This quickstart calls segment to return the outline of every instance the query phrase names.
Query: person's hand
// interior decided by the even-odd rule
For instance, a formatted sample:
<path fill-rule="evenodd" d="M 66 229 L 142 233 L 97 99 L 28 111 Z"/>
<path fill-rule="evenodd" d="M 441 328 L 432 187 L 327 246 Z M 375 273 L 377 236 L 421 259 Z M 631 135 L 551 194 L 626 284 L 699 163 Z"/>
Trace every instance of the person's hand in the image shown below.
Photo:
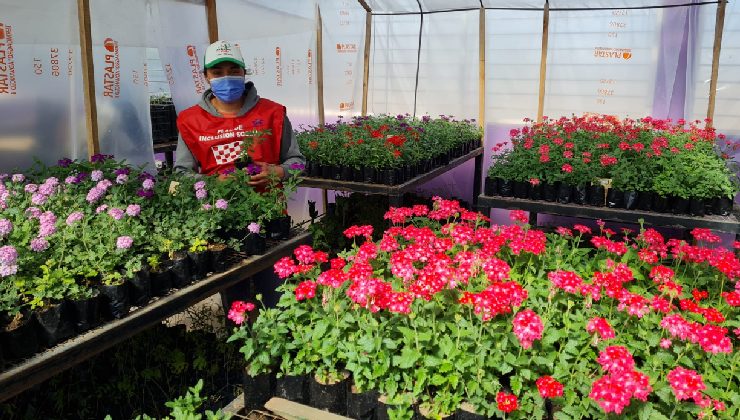
<path fill-rule="evenodd" d="M 270 175 L 275 176 L 279 179 L 282 179 L 284 175 L 284 170 L 281 166 L 277 165 L 268 164 L 264 162 L 255 162 L 255 165 L 259 166 L 261 169 L 260 173 L 257 174 L 250 177 L 249 185 L 256 187 L 265 187 L 269 182 Z"/>

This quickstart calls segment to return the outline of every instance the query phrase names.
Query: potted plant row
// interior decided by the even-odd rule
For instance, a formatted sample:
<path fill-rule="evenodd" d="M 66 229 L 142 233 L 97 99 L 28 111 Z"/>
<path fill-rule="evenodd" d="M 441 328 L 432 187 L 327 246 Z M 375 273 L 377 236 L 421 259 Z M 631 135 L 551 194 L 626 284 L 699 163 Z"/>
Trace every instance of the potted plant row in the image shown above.
<path fill-rule="evenodd" d="M 552 235 L 528 226 L 526 212 L 512 211 L 513 226 L 490 226 L 484 216 L 461 209 L 456 202 L 437 199 L 433 207 L 391 208 L 385 216 L 393 225 L 382 233 L 380 241 L 365 240 L 329 259 L 327 255 L 304 245 L 275 264 L 275 271 L 285 279 L 284 294 L 277 308 L 254 312 L 254 303 L 236 302 L 228 317 L 239 325 L 230 339 L 241 342 L 250 377 L 266 379 L 262 389 L 270 390 L 270 372 L 284 382 L 308 381 L 309 396 L 304 385 L 291 386 L 295 393 L 276 387 L 277 394 L 358 418 L 488 418 L 601 418 L 610 414 L 628 418 L 739 417 L 740 409 L 734 402 L 740 395 L 740 375 L 736 368 L 737 359 L 740 262 L 735 251 L 718 246 L 720 238 L 705 229 L 692 230 L 696 246 L 679 239 L 667 239 L 652 228 L 622 236 L 602 224 L 594 232 L 587 226 L 560 227 Z M 334 383 L 336 400 L 348 402 L 347 389 L 371 395 L 351 407 L 330 405 L 313 397 L 313 390 Z M 344 234 L 351 238 L 370 238 L 370 226 L 352 226 Z M 254 397 L 256 389 L 248 387 L 244 392 Z"/>
<path fill-rule="evenodd" d="M 154 144 L 162 143 L 176 140 L 179 132 L 176 125 L 177 113 L 171 98 L 163 96 L 155 96 L 150 99 L 150 116 L 152 128 L 152 135 Z"/>
<path fill-rule="evenodd" d="M 307 160 L 306 176 L 345 181 L 398 185 L 436 168 L 448 165 L 450 161 L 467 154 L 480 146 L 481 130 L 470 120 L 458 121 L 446 116 L 435 119 L 426 116 L 420 119 L 404 115 L 393 116 L 379 115 L 380 116 L 355 117 L 348 121 L 340 119 L 337 123 L 316 127 L 311 127 L 297 134 L 299 145 Z"/>
<path fill-rule="evenodd" d="M 226 270 L 229 249 L 239 251 L 242 256 L 264 254 L 268 235 L 275 239 L 286 238 L 284 221 L 287 195 L 296 188 L 298 170 L 291 170 L 291 176 L 282 182 L 272 178 L 267 192 L 257 193 L 248 184 L 250 173 L 240 169 L 221 180 L 216 177 L 196 177 L 173 173 L 156 176 L 99 154 L 86 163 L 64 159 L 52 167 L 38 164 L 24 173 L 0 175 L 0 284 L 0 331 L 6 361 L 27 358 L 41 348 L 49 347 L 98 325 L 101 321 L 122 318 L 134 307 L 144 306 L 154 299 L 206 277 L 207 273 Z"/>
<path fill-rule="evenodd" d="M 725 216 L 730 214 L 739 183 L 732 153 L 738 146 L 710 128 L 701 128 L 698 121 L 688 124 L 684 121 L 655 120 L 649 117 L 637 120 L 620 120 L 610 116 L 583 116 L 534 123 L 511 131 L 511 145 L 500 143 L 494 146 L 493 164 L 489 169 L 484 194 L 586 205 L 702 216 L 709 214 Z"/>

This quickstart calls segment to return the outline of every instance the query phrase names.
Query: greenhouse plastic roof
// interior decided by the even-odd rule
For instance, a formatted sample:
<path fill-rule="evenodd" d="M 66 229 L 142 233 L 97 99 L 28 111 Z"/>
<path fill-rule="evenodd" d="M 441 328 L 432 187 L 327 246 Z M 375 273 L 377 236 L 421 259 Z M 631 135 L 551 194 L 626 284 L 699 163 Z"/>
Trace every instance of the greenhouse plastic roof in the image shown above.
<path fill-rule="evenodd" d="M 522 9 L 539 10 L 544 9 L 545 0 L 457 0 L 453 1 L 447 0 L 364 0 L 374 14 L 391 14 L 430 13 L 478 9 L 482 6 L 488 9 Z M 549 6 L 552 11 L 571 9 L 622 9 L 645 8 L 658 8 L 718 3 L 718 1 L 682 0 L 549 0 Z"/>

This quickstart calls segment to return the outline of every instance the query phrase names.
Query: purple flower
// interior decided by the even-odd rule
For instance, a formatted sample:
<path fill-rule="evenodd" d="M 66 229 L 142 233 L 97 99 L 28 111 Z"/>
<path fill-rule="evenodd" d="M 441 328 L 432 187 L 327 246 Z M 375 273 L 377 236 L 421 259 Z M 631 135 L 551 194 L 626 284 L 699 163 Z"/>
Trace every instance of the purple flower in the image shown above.
<path fill-rule="evenodd" d="M 32 196 L 31 200 L 32 204 L 37 205 L 37 206 L 45 204 L 48 198 L 46 195 L 39 193 L 34 193 Z"/>
<path fill-rule="evenodd" d="M 218 199 L 215 204 L 215 206 L 217 209 L 224 210 L 228 208 L 228 201 L 223 199 Z"/>
<path fill-rule="evenodd" d="M 122 168 L 120 168 L 115 170 L 114 173 L 116 176 L 123 175 L 129 175 L 130 173 L 130 169 L 126 167 Z"/>
<path fill-rule="evenodd" d="M 263 169 L 259 166 L 251 163 L 249 164 L 248 164 L 246 168 L 249 175 L 254 175 L 259 174 L 262 170 Z"/>
<path fill-rule="evenodd" d="M 110 208 L 108 211 L 108 215 L 112 217 L 113 219 L 117 220 L 121 220 L 125 214 L 124 210 L 117 208 L 113 207 L 115 208 Z"/>
<path fill-rule="evenodd" d="M 78 211 L 70 213 L 66 220 L 66 225 L 70 226 L 79 221 L 83 219 L 83 213 Z"/>
<path fill-rule="evenodd" d="M 53 195 L 58 184 L 47 183 L 43 183 L 39 188 L 39 193 L 49 196 Z"/>
<path fill-rule="evenodd" d="M 105 191 L 111 186 L 113 185 L 112 181 L 111 181 L 107 179 L 102 179 L 104 180 L 99 181 L 96 186 L 99 188 L 100 188 Z"/>
<path fill-rule="evenodd" d="M 154 181 L 150 178 L 146 178 L 142 183 L 142 187 L 146 190 L 151 190 L 154 186 Z"/>
<path fill-rule="evenodd" d="M 2 238 L 6 236 L 12 231 L 13 227 L 12 222 L 9 220 L 2 218 L 4 219 L 0 219 L 0 238 Z"/>
<path fill-rule="evenodd" d="M 24 186 L 24 191 L 27 193 L 34 193 L 38 191 L 38 186 L 37 184 L 29 183 Z"/>
<path fill-rule="evenodd" d="M 196 191 L 202 189 L 204 189 L 206 186 L 206 182 L 202 180 L 200 181 L 199 181 L 194 184 L 194 188 Z"/>
<path fill-rule="evenodd" d="M 252 222 L 247 226 L 247 230 L 251 233 L 256 234 L 260 232 L 260 228 L 261 228 L 259 224 L 255 222 Z"/>
<path fill-rule="evenodd" d="M 80 183 L 81 182 L 89 176 L 90 175 L 84 172 L 80 172 L 76 177 L 77 180 L 76 183 Z"/>
<path fill-rule="evenodd" d="M 145 181 L 143 180 L 149 179 L 154 180 L 155 178 L 153 175 L 145 171 L 144 171 L 140 173 L 138 177 L 140 181 Z"/>
<path fill-rule="evenodd" d="M 55 215 L 51 211 L 47 211 L 42 213 L 38 216 L 40 224 L 39 235 L 41 237 L 46 237 L 51 235 L 56 232 L 56 226 L 55 226 L 57 219 Z"/>
<path fill-rule="evenodd" d="M 36 207 L 28 207 L 25 211 L 26 216 L 30 219 L 36 219 L 40 217 L 42 213 L 42 211 Z"/>
<path fill-rule="evenodd" d="M 5 277 L 16 274 L 18 269 L 18 266 L 14 264 L 12 265 L 7 265 L 0 263 L 0 277 Z"/>
<path fill-rule="evenodd" d="M 31 250 L 35 252 L 41 252 L 49 248 L 49 242 L 45 239 L 41 237 L 39 237 L 31 240 L 30 245 Z"/>
<path fill-rule="evenodd" d="M 90 162 L 94 163 L 98 163 L 103 162 L 108 159 L 112 159 L 114 155 L 99 154 L 95 154 L 90 158 Z"/>
<path fill-rule="evenodd" d="M 103 171 L 99 170 L 93 170 L 91 174 L 91 180 L 97 182 L 102 180 L 104 176 Z"/>
<path fill-rule="evenodd" d="M 132 217 L 135 217 L 139 215 L 141 211 L 141 209 L 140 205 L 136 204 L 132 204 L 127 206 L 126 210 L 126 214 Z"/>
<path fill-rule="evenodd" d="M 75 176 L 70 175 L 65 178 L 65 184 L 75 184 L 79 182 Z"/>
<path fill-rule="evenodd" d="M 223 169 L 221 172 L 222 175 L 229 175 L 236 171 L 234 167 L 230 167 L 230 168 Z"/>
<path fill-rule="evenodd" d="M 154 193 L 152 190 L 148 190 L 141 189 L 137 190 L 137 196 L 149 199 L 153 197 Z"/>
<path fill-rule="evenodd" d="M 426 115 L 422 117 L 422 121 L 426 123 L 431 121 L 431 117 Z"/>
<path fill-rule="evenodd" d="M 61 167 L 65 168 L 69 166 L 73 161 L 71 159 L 67 158 L 63 158 L 59 160 L 58 161 L 58 166 Z"/>
<path fill-rule="evenodd" d="M 12 246 L 7 245 L 0 247 L 0 264 L 11 265 L 15 264 L 18 256 L 17 250 Z"/>
<path fill-rule="evenodd" d="M 108 206 L 109 205 L 103 204 L 99 206 L 95 209 L 96 214 L 98 214 L 107 210 Z"/>
<path fill-rule="evenodd" d="M 116 183 L 120 185 L 121 184 L 125 184 L 128 180 L 128 175 L 124 174 L 119 174 L 121 175 L 117 175 L 116 179 Z"/>
<path fill-rule="evenodd" d="M 132 246 L 133 242 L 132 238 L 128 236 L 121 236 L 117 238 L 116 243 L 116 247 L 119 249 L 128 249 Z"/>
<path fill-rule="evenodd" d="M 96 186 L 90 189 L 87 195 L 86 200 L 91 204 L 96 202 L 105 194 L 105 190 L 100 188 Z"/>
<path fill-rule="evenodd" d="M 202 200 L 206 198 L 207 196 L 207 191 L 203 189 L 199 189 L 197 190 L 196 191 L 196 197 L 198 200 Z"/>
<path fill-rule="evenodd" d="M 58 178 L 54 177 L 48 177 L 43 183 L 43 185 L 48 185 L 53 188 L 60 184 Z"/>
<path fill-rule="evenodd" d="M 290 167 L 291 170 L 297 170 L 301 171 L 305 169 L 305 165 L 301 163 L 297 162 L 290 165 Z"/>
<path fill-rule="evenodd" d="M 203 210 L 207 211 L 213 208 L 214 207 L 209 204 L 203 204 Z"/>
<path fill-rule="evenodd" d="M 19 174 L 13 174 L 11 178 L 12 182 L 19 183 L 23 182 L 25 180 L 25 176 L 23 174 L 17 173 Z"/>

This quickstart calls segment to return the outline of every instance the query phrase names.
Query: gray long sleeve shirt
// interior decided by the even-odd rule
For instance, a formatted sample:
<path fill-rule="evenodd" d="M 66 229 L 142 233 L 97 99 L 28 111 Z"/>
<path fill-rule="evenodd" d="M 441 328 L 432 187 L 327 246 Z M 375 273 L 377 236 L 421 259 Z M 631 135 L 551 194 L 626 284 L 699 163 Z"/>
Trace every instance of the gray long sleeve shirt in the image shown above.
<path fill-rule="evenodd" d="M 284 119 L 280 149 L 280 165 L 284 170 L 286 176 L 291 165 L 296 163 L 305 164 L 305 158 L 300 151 L 291 123 L 286 115 Z M 174 169 L 177 171 L 185 171 L 199 173 L 199 166 L 197 161 L 180 135 L 178 141 L 175 154 L 175 164 Z M 249 112 L 257 103 L 260 98 L 252 82 L 248 82 L 244 94 L 246 97 L 243 105 L 237 114 L 238 117 L 242 116 Z M 214 95 L 210 89 L 204 92 L 198 105 L 210 114 L 217 117 L 224 117 L 213 105 L 211 101 Z"/>

